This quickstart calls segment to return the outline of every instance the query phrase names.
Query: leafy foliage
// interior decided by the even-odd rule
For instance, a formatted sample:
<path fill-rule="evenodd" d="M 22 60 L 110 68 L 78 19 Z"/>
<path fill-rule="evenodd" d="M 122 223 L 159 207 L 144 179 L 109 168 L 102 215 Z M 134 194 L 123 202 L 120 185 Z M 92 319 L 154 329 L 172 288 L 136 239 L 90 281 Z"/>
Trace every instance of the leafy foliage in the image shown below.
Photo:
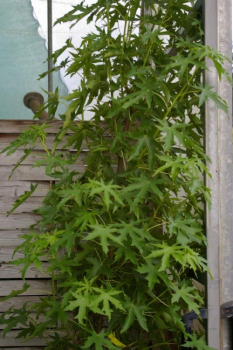
<path fill-rule="evenodd" d="M 53 282 L 53 294 L 29 307 L 28 312 L 34 312 L 38 316 L 45 315 L 46 323 L 35 320 L 33 324 L 28 320 L 19 336 L 29 338 L 36 336 L 44 337 L 48 329 L 57 326 L 55 334 L 47 339 L 47 349 L 118 349 L 126 346 L 132 349 L 149 349 L 158 346 L 162 349 L 168 349 L 170 344 L 179 346 L 184 330 L 180 313 L 198 309 L 203 303 L 203 298 L 192 283 L 192 276 L 208 271 L 204 255 L 206 241 L 203 229 L 203 201 L 210 203 L 210 194 L 202 180 L 203 173 L 208 173 L 205 163 L 207 158 L 203 149 L 203 125 L 202 104 L 210 98 L 227 113 L 227 104 L 208 87 L 201 82 L 206 58 L 213 61 L 219 76 L 227 75 L 222 65 L 224 57 L 210 48 L 203 46 L 201 24 L 189 2 L 182 0 L 145 0 L 143 9 L 140 0 L 96 0 L 94 4 L 89 6 L 82 1 L 57 22 L 69 22 L 73 25 L 86 17 L 87 23 L 94 21 L 96 30 L 83 38 L 81 46 L 76 48 L 69 39 L 64 48 L 53 54 L 54 64 L 62 52 L 69 48 L 72 57 L 62 63 L 68 75 L 79 74 L 82 78 L 79 88 L 66 96 L 60 97 L 57 89 L 47 103 L 51 114 L 55 111 L 59 102 L 69 102 L 65 114 L 61 116 L 63 124 L 56 136 L 52 150 L 46 148 L 46 124 L 41 127 L 35 126 L 26 131 L 6 149 L 10 155 L 21 146 L 27 146 L 25 154 L 18 164 L 32 152 L 36 142 L 41 142 L 45 155 L 43 161 L 37 161 L 34 166 L 45 165 L 47 175 L 56 180 L 44 200 L 43 206 L 36 211 L 42 218 L 24 238 L 21 248 L 26 258 L 15 260 L 16 265 L 24 264 L 23 275 L 31 263 L 42 270 L 41 256 L 50 262 L 46 272 L 50 274 Z M 184 346 L 208 349 L 203 338 L 193 335 Z M 18 322 L 21 312 L 14 311 L 8 322 L 2 315 L 0 322 L 8 324 L 5 333 Z M 83 150 L 85 166 L 82 172 L 70 171 L 68 166 L 76 164 Z M 61 154 L 55 152 L 57 145 L 66 138 L 66 147 L 72 147 L 76 152 Z M 85 121 L 86 110 L 92 111 L 94 117 L 89 121 Z M 14 205 L 13 210 L 29 196 L 29 191 Z"/>

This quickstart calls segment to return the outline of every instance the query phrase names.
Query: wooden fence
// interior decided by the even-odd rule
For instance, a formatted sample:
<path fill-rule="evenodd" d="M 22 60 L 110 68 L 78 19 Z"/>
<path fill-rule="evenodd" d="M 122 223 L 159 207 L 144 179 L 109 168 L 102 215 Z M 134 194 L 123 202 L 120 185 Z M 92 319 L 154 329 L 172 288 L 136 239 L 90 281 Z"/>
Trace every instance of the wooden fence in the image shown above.
<path fill-rule="evenodd" d="M 8 179 L 13 167 L 20 158 L 23 153 L 23 148 L 18 150 L 15 154 L 8 156 L 5 154 L 0 155 L 0 298 L 7 295 L 13 290 L 20 289 L 25 282 L 21 280 L 20 270 L 22 267 L 8 264 L 12 259 L 12 254 L 14 250 L 23 240 L 19 237 L 28 231 L 29 226 L 35 222 L 39 217 L 32 211 L 39 207 L 49 188 L 51 178 L 46 177 L 43 167 L 37 168 L 31 168 L 32 164 L 39 156 L 31 155 L 17 168 L 9 182 Z M 24 294 L 0 303 L 0 313 L 6 311 L 11 307 L 19 308 L 25 301 L 35 302 L 39 296 L 45 295 L 51 291 L 51 283 L 48 275 L 40 272 L 32 266 L 27 270 L 26 279 L 31 286 Z M 40 122 L 30 121 L 0 120 L 0 152 L 12 141 L 27 127 Z M 44 341 L 40 339 L 33 339 L 25 343 L 20 339 L 15 339 L 18 330 L 14 328 L 3 340 L 2 333 L 0 329 L 0 349 L 15 350 L 27 350 L 31 349 L 38 350 L 42 350 L 44 345 Z M 30 189 L 31 183 L 39 182 L 37 189 L 29 199 L 12 214 L 7 218 L 7 214 L 11 208 L 16 199 L 26 191 Z M 46 129 L 48 136 L 48 148 L 52 143 L 55 135 L 62 123 L 58 121 L 53 121 L 50 128 Z M 16 255 L 16 257 L 24 256 L 20 250 Z M 37 152 L 43 152 L 39 145 L 36 149 Z M 83 167 L 79 163 L 78 168 Z M 46 261 L 42 263 L 46 266 Z M 64 145 L 60 144 L 60 148 Z"/>

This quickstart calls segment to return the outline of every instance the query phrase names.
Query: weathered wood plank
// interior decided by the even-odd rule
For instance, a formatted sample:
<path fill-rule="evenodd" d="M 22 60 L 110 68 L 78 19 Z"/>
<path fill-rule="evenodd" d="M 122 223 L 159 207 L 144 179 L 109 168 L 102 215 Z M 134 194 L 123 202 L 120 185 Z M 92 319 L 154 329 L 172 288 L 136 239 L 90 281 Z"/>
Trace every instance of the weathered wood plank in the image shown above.
<path fill-rule="evenodd" d="M 17 279 L 21 278 L 21 274 L 20 271 L 23 267 L 22 265 L 18 266 L 13 265 L 5 263 L 1 263 L 3 264 L 0 264 L 0 279 Z M 39 271 L 35 266 L 31 265 L 27 270 L 25 276 L 25 278 L 36 279 L 42 279 L 51 278 L 51 276 L 50 276 L 44 272 Z M 42 263 L 42 270 L 44 271 L 48 268 L 49 264 L 47 263 Z M 2 284 L 5 281 L 1 281 Z"/>
<path fill-rule="evenodd" d="M 1 247 L 0 250 L 0 263 L 6 262 L 4 263 L 10 262 L 17 259 L 25 257 L 21 250 L 18 250 L 15 254 L 13 258 L 13 254 L 16 247 L 13 246 L 9 247 Z M 47 261 L 46 256 L 42 256 L 44 257 L 40 257 L 38 258 L 42 261 Z"/>
<path fill-rule="evenodd" d="M 15 247 L 23 243 L 23 239 L 19 237 L 21 237 L 24 234 L 30 233 L 26 230 L 18 230 L 14 231 L 6 230 L 0 230 L 0 245 L 2 248 L 5 247 Z"/>
<path fill-rule="evenodd" d="M 0 344 L 0 349 L 3 350 L 42 350 L 45 348 L 43 347 L 36 347 L 34 345 L 32 349 L 32 347 L 28 348 L 22 347 L 18 348 L 14 348 L 10 347 L 11 348 L 7 348 L 4 346 L 3 348 Z"/>
<path fill-rule="evenodd" d="M 23 150 L 18 150 L 12 154 L 8 156 L 5 155 L 7 154 L 0 154 L 0 166 L 2 165 L 6 166 L 7 165 L 15 165 L 21 158 L 24 154 Z M 41 160 L 45 159 L 46 153 L 38 150 L 30 154 L 21 164 L 24 165 L 34 165 L 35 161 Z M 66 153 L 72 153 L 72 151 L 68 150 L 58 150 L 57 149 L 56 154 L 60 153 L 63 157 Z M 78 162 L 81 162 L 84 157 L 86 156 L 86 152 L 81 152 L 78 158 Z"/>
<path fill-rule="evenodd" d="M 29 306 L 39 301 L 39 296 L 30 296 L 30 298 L 27 297 L 29 296 L 17 296 L 19 297 L 14 297 L 7 300 L 3 301 L 0 300 L 0 310 L 1 312 L 5 312 L 9 310 L 11 307 L 16 309 L 21 308 L 26 303 L 28 303 Z"/>
<path fill-rule="evenodd" d="M 30 320 L 34 323 L 42 323 L 47 321 L 46 316 L 42 314 L 38 317 L 37 317 L 36 313 L 31 313 L 30 316 Z M 15 329 L 22 329 L 20 328 L 25 327 L 20 323 L 18 324 L 14 327 L 13 326 L 12 330 Z M 4 316 L 5 320 L 8 320 L 11 315 L 13 315 L 13 313 Z M 3 330 L 6 326 L 6 324 L 0 324 L 0 330 Z M 3 313 L 0 313 L 0 317 L 2 314 Z M 52 328 L 56 328 L 54 327 L 56 326 L 52 327 Z"/>
<path fill-rule="evenodd" d="M 4 149 L 9 146 L 9 144 L 15 140 L 19 135 L 1 134 L 0 132 L 0 151 Z M 46 146 L 50 151 L 53 147 L 54 143 L 54 135 L 49 135 L 48 133 L 46 140 Z M 64 149 L 65 146 L 67 144 L 67 140 L 65 139 L 64 139 L 57 145 L 56 149 L 59 150 L 60 150 Z M 34 149 L 35 151 L 40 150 L 42 150 L 42 145 L 39 143 L 35 145 Z M 87 150 L 86 142 L 84 140 L 82 144 L 82 149 Z M 72 146 L 70 147 L 66 147 L 65 149 L 72 150 L 75 150 Z M 22 150 L 26 149 L 25 148 L 24 146 L 21 146 L 17 149 Z"/>
<path fill-rule="evenodd" d="M 27 200 L 18 207 L 16 208 L 14 212 L 16 213 L 20 213 L 31 212 L 36 209 L 37 209 L 42 205 L 43 201 L 43 197 L 29 197 Z M 10 197 L 6 196 L 4 197 L 0 197 L 0 213 L 7 213 L 12 209 L 14 202 L 19 198 L 15 197 Z"/>
<path fill-rule="evenodd" d="M 0 165 L 15 165 L 21 158 L 24 154 L 23 150 L 17 150 L 12 154 L 8 156 L 4 153 L 5 154 L 0 154 Z M 41 151 L 41 155 L 33 153 L 32 153 L 24 160 L 22 164 L 26 165 L 30 165 L 34 164 L 35 161 L 44 159 L 43 156 L 44 152 Z M 38 152 L 39 154 L 39 151 Z"/>
<path fill-rule="evenodd" d="M 28 181 L 32 180 L 33 181 L 51 181 L 56 180 L 51 177 L 46 175 L 45 172 L 45 168 L 46 167 L 42 166 L 38 168 L 32 168 L 31 166 L 25 165 L 20 165 L 14 172 L 12 175 L 11 180 L 16 181 L 20 180 L 21 181 L 25 180 Z M 12 170 L 12 166 L 0 166 L 0 171 L 1 177 L 3 181 L 9 180 L 8 179 L 11 174 Z M 80 173 L 84 172 L 85 167 L 84 165 L 76 164 L 78 165 L 73 165 L 69 166 L 70 171 L 76 171 Z"/>
<path fill-rule="evenodd" d="M 23 341 L 23 339 L 15 339 L 19 332 L 20 331 L 12 331 L 8 333 L 7 333 L 6 337 L 3 340 L 2 333 L 1 331 L 0 334 L 0 347 L 4 346 L 7 347 L 12 347 L 12 346 L 16 347 L 20 347 L 25 348 L 25 346 L 42 346 L 46 345 L 46 341 L 44 339 L 34 338 L 36 339 L 31 339 L 26 342 Z"/>
<path fill-rule="evenodd" d="M 4 180 L 0 181 L 0 198 L 3 197 L 17 197 L 22 195 L 25 191 L 29 191 L 30 189 L 31 183 L 36 186 L 36 182 L 32 181 L 21 181 Z M 33 197 L 35 196 L 42 197 L 46 196 L 47 192 L 50 187 L 50 181 L 46 182 L 39 183 L 35 191 L 32 195 Z"/>
<path fill-rule="evenodd" d="M 29 280 L 25 281 L 30 285 L 30 288 L 25 292 L 21 295 L 30 296 L 37 295 L 39 296 L 51 294 L 52 290 L 51 280 Z M 13 290 L 18 290 L 22 289 L 25 282 L 24 280 L 4 280 L 4 282 L 0 283 L 0 295 L 1 297 L 9 295 L 9 293 Z M 2 311 L 1 307 L 0 311 Z"/>
<path fill-rule="evenodd" d="M 39 215 L 27 213 L 22 214 L 18 213 L 12 214 L 8 217 L 6 217 L 6 214 L 0 213 L 0 229 L 3 230 L 27 229 L 38 221 L 40 217 Z"/>
<path fill-rule="evenodd" d="M 22 133 L 25 129 L 36 124 L 41 125 L 43 124 L 43 121 L 37 120 L 0 120 L 0 127 L 1 133 L 18 134 Z M 58 132 L 60 127 L 62 127 L 63 124 L 64 123 L 58 120 L 54 120 L 48 122 L 49 127 L 45 129 L 45 133 L 51 134 L 49 133 L 55 134 Z"/>

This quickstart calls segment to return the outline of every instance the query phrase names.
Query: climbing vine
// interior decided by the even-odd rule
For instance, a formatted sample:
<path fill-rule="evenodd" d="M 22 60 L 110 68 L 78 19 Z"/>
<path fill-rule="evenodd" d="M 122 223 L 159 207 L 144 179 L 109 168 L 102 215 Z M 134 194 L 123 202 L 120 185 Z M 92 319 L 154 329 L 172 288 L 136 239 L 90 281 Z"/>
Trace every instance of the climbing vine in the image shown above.
<path fill-rule="evenodd" d="M 142 5 L 140 0 L 96 0 L 94 4 L 88 6 L 88 1 L 82 1 L 57 22 L 69 22 L 73 25 L 86 18 L 87 23 L 95 22 L 95 31 L 83 37 L 80 47 L 75 47 L 69 38 L 64 47 L 53 54 L 54 63 L 65 50 L 71 51 L 70 57 L 61 63 L 68 75 L 80 74 L 81 80 L 80 87 L 62 98 L 56 90 L 45 105 L 52 119 L 60 102 L 67 104 L 66 112 L 61 117 L 63 124 L 55 138 L 53 148 L 49 150 L 46 145 L 46 129 L 50 124 L 36 125 L 25 131 L 5 150 L 10 154 L 20 146 L 25 145 L 25 155 L 18 164 L 33 151 L 35 145 L 40 142 L 45 152 L 41 160 L 35 162 L 34 167 L 46 166 L 46 174 L 51 177 L 51 187 L 41 206 L 36 212 L 41 218 L 23 238 L 23 242 L 17 249 L 22 249 L 26 257 L 13 262 L 18 265 L 23 263 L 22 277 L 31 264 L 42 270 L 41 260 L 49 261 L 49 266 L 45 272 L 51 275 L 53 288 L 52 293 L 31 306 L 25 304 L 21 310 L 10 310 L 1 316 L 0 321 L 6 325 L 4 335 L 19 322 L 23 326 L 18 336 L 27 340 L 34 337 L 46 338 L 46 349 L 137 349 L 178 349 L 184 336 L 186 342 L 184 346 L 200 350 L 209 349 L 204 340 L 204 336 L 199 334 L 186 335 L 181 315 L 192 310 L 199 314 L 199 308 L 204 305 L 204 296 L 196 287 L 195 280 L 200 274 L 209 273 L 205 256 L 206 242 L 203 219 L 203 202 L 211 203 L 210 190 L 204 185 L 203 174 L 209 174 L 205 164 L 207 157 L 203 148 L 203 120 L 202 107 L 207 99 L 211 99 L 227 113 L 226 103 L 210 87 L 203 84 L 203 72 L 206 68 L 205 59 L 212 59 L 220 79 L 223 74 L 229 79 L 223 67 L 224 57 L 209 47 L 204 46 L 201 20 L 192 4 L 184 0 L 145 0 Z M 37 190 L 35 185 L 14 204 L 13 210 Z M 63 140 L 70 152 L 57 152 L 56 147 Z M 34 314 L 45 315 L 45 321 L 32 320 Z M 70 169 L 81 160 L 83 164 L 80 171 Z M 85 120 L 86 111 L 92 111 L 92 120 Z M 23 291 L 12 292 L 10 296 L 18 294 Z M 24 291 L 31 284 L 25 284 Z"/>

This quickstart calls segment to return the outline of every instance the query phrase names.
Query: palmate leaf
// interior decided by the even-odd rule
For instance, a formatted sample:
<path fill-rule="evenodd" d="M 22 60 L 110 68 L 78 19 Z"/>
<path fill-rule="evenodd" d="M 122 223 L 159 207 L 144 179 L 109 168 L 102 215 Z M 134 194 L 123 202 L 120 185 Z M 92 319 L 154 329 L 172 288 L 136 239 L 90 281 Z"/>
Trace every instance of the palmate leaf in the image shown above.
<path fill-rule="evenodd" d="M 151 177 L 145 175 L 141 175 L 141 177 L 135 178 L 130 179 L 130 184 L 123 189 L 123 197 L 130 206 L 131 213 L 132 212 L 134 212 L 139 218 L 140 210 L 139 203 L 143 203 L 146 199 L 147 201 L 148 195 L 152 194 L 157 195 L 161 200 L 163 196 L 163 194 L 159 188 L 158 185 L 162 184 L 165 182 L 161 179 L 153 178 L 149 178 Z"/>
<path fill-rule="evenodd" d="M 153 170 L 155 155 L 156 143 L 152 135 L 148 134 L 143 134 L 145 135 L 134 135 L 135 139 L 137 139 L 137 142 L 133 149 L 133 153 L 131 155 L 128 160 L 129 162 L 132 160 L 137 160 L 141 158 L 142 157 L 147 156 L 149 168 L 151 172 Z"/>
<path fill-rule="evenodd" d="M 94 224 L 96 225 L 92 225 L 88 226 L 93 230 L 85 236 L 85 240 L 95 240 L 97 237 L 100 241 L 100 243 L 105 254 L 107 254 L 109 249 L 108 247 L 111 245 L 111 241 L 117 244 L 118 245 L 122 245 L 121 239 L 117 235 L 118 232 L 116 228 L 111 225 L 110 225 L 106 227 L 102 225 L 98 224 Z"/>
<path fill-rule="evenodd" d="M 147 322 L 144 313 L 150 309 L 145 305 L 143 304 L 136 305 L 138 304 L 131 302 L 129 298 L 127 298 L 127 302 L 125 305 L 125 307 L 127 311 L 127 316 L 121 330 L 121 333 L 123 333 L 127 331 L 134 322 L 136 318 L 142 328 L 146 331 L 148 331 Z"/>
<path fill-rule="evenodd" d="M 157 128 L 160 129 L 163 135 L 166 135 L 163 137 L 164 145 L 164 150 L 166 151 L 170 150 L 175 140 L 175 138 L 178 140 L 179 144 L 185 145 L 185 138 L 184 131 L 186 126 L 187 128 L 187 124 L 183 123 L 176 124 L 170 124 L 165 120 L 166 121 L 162 121 L 158 119 L 155 119 L 162 125 Z"/>
<path fill-rule="evenodd" d="M 77 218 L 76 218 L 74 223 L 74 227 L 77 227 L 81 233 L 85 231 L 87 229 L 88 225 L 92 225 L 96 224 L 97 220 L 96 221 L 96 216 L 99 215 L 99 212 L 95 211 L 88 211 L 88 207 L 86 210 L 84 206 L 83 205 L 82 209 L 76 211 L 76 214 Z"/>
<path fill-rule="evenodd" d="M 56 193 L 60 196 L 65 198 L 61 200 L 57 206 L 58 210 L 59 209 L 64 205 L 67 204 L 65 203 L 71 199 L 73 199 L 80 207 L 82 204 L 82 188 L 81 184 L 77 181 L 76 183 L 71 185 L 71 188 L 68 189 L 58 190 Z"/>
<path fill-rule="evenodd" d="M 57 233 L 55 241 L 52 245 L 51 243 L 51 252 L 54 253 L 60 249 L 64 247 L 66 247 L 66 249 L 69 257 L 72 251 L 72 247 L 74 243 L 74 239 L 80 235 L 80 234 L 67 224 L 66 225 L 65 230 L 59 231 Z"/>
<path fill-rule="evenodd" d="M 182 156 L 180 153 L 178 156 L 174 158 L 169 155 L 157 155 L 157 156 L 160 160 L 165 162 L 165 164 L 158 168 L 154 174 L 153 173 L 153 177 L 163 172 L 164 172 L 165 169 L 167 169 L 171 168 L 171 174 L 172 178 L 175 178 L 185 166 L 186 162 L 187 163 L 189 164 L 189 159 L 187 158 L 182 157 Z"/>
<path fill-rule="evenodd" d="M 29 198 L 35 191 L 38 185 L 38 183 L 35 185 L 31 184 L 30 189 L 30 191 L 25 191 L 25 193 L 17 199 L 14 203 L 12 208 L 9 212 L 7 216 L 8 216 L 17 208 Z"/>
<path fill-rule="evenodd" d="M 114 296 L 121 294 L 122 292 L 112 288 L 109 285 L 105 290 L 103 286 L 100 288 L 93 287 L 93 290 L 98 294 L 92 295 L 91 300 L 93 301 L 92 302 L 90 306 L 91 310 L 95 312 L 99 313 L 99 310 L 110 319 L 111 319 L 111 314 L 113 310 L 110 306 L 110 304 L 114 305 L 114 307 L 123 311 L 125 311 L 125 310 L 121 301 L 115 298 Z"/>
<path fill-rule="evenodd" d="M 124 242 L 124 246 L 119 246 L 115 254 L 115 262 L 116 262 L 124 257 L 124 261 L 131 261 L 134 265 L 138 266 L 138 261 L 137 256 L 133 249 L 131 248 L 131 244 L 127 243 L 129 242 Z"/>
<path fill-rule="evenodd" d="M 151 291 L 153 289 L 155 284 L 160 282 L 161 279 L 169 288 L 171 286 L 171 282 L 167 274 L 161 271 L 160 270 L 160 264 L 155 264 L 151 261 L 148 259 L 147 258 L 146 264 L 142 264 L 141 266 L 137 268 L 137 271 L 141 274 L 146 274 L 146 280 L 148 280 L 148 286 Z"/>
<path fill-rule="evenodd" d="M 161 244 L 153 244 L 157 249 L 150 254 L 147 258 L 156 258 L 161 257 L 161 268 L 157 271 L 165 271 L 172 263 L 173 259 L 181 265 L 183 269 L 189 267 L 195 271 L 199 269 L 203 271 L 208 271 L 206 260 L 191 248 L 188 246 L 183 246 L 178 244 L 174 244 L 170 247 L 165 241 Z"/>
<path fill-rule="evenodd" d="M 173 258 L 177 261 L 182 265 L 186 265 L 186 259 L 185 261 L 184 253 L 185 249 L 182 246 L 176 245 L 169 246 L 166 242 L 161 243 L 163 244 L 156 244 L 154 245 L 157 249 L 150 254 L 147 258 L 154 258 L 161 257 L 161 265 L 158 271 L 165 271 L 170 265 L 170 259 Z"/>
<path fill-rule="evenodd" d="M 199 85 L 200 86 L 195 86 L 193 87 L 201 91 L 201 93 L 199 97 L 199 107 L 201 106 L 209 99 L 213 100 L 217 106 L 217 108 L 222 109 L 227 115 L 228 113 L 228 107 L 226 101 L 223 100 L 216 92 L 212 91 L 212 87 Z"/>
<path fill-rule="evenodd" d="M 88 269 L 87 267 L 86 271 L 86 275 L 87 279 L 91 279 L 99 275 L 104 275 L 108 277 L 109 278 L 113 278 L 113 274 L 112 271 L 109 266 L 109 261 L 107 257 L 104 261 L 100 261 L 99 259 L 92 257 L 87 257 L 85 260 L 92 265 L 92 267 Z"/>
<path fill-rule="evenodd" d="M 120 238 L 119 236 L 121 242 L 127 241 L 127 242 L 131 241 L 131 246 L 135 246 L 142 254 L 143 250 L 143 242 L 152 240 L 151 239 L 151 235 L 147 231 L 145 225 L 144 220 L 140 220 L 134 221 L 135 220 L 131 220 L 128 222 L 123 222 L 122 220 L 120 224 L 115 224 L 117 231 L 120 235 Z"/>
<path fill-rule="evenodd" d="M 168 226 L 168 230 L 170 234 L 171 235 L 175 233 L 177 234 L 177 243 L 186 246 L 188 242 L 195 241 L 199 243 L 204 242 L 205 242 L 205 239 L 203 234 L 202 233 L 203 229 L 196 219 L 191 218 L 187 215 L 183 217 L 179 214 L 174 218 L 170 217 L 168 218 L 170 223 Z"/>
<path fill-rule="evenodd" d="M 200 313 L 199 309 L 200 307 L 203 303 L 203 301 L 201 297 L 195 287 L 191 286 L 187 286 L 184 282 L 183 285 L 179 287 L 175 286 L 173 287 L 174 293 L 171 301 L 172 303 L 176 303 L 181 299 L 186 303 L 189 311 L 194 311 L 198 314 Z"/>
<path fill-rule="evenodd" d="M 84 324 L 84 320 L 86 320 L 87 316 L 87 308 L 91 306 L 90 296 L 88 296 L 76 293 L 77 292 L 71 292 L 71 293 L 75 299 L 74 301 L 70 301 L 68 306 L 65 309 L 65 311 L 72 311 L 78 308 L 78 312 L 75 318 L 78 319 L 79 323 L 82 325 Z"/>
<path fill-rule="evenodd" d="M 99 333 L 98 334 L 94 331 L 92 331 L 91 336 L 87 337 L 87 340 L 82 348 L 82 349 L 87 350 L 89 350 L 94 344 L 94 349 L 97 350 L 105 350 L 106 348 L 110 350 L 119 350 L 121 347 L 120 348 L 116 346 L 107 338 L 108 334 L 107 332 L 106 334 L 104 329 L 101 329 L 103 330 Z"/>
<path fill-rule="evenodd" d="M 6 312 L 0 315 L 0 324 L 2 325 L 6 325 L 3 331 L 3 338 L 5 338 L 6 334 L 13 329 L 19 327 L 19 325 L 24 325 L 25 327 L 28 323 L 30 316 L 31 312 L 27 310 L 27 303 L 24 303 L 21 309 L 13 309 L 11 308 Z"/>
<path fill-rule="evenodd" d="M 117 185 L 113 185 L 111 180 L 110 184 L 106 184 L 103 180 L 99 181 L 89 179 L 89 184 L 86 184 L 86 188 L 90 189 L 90 193 L 89 196 L 92 197 L 96 195 L 97 194 L 103 194 L 103 200 L 108 210 L 110 205 L 110 204 L 114 202 L 110 198 L 113 197 L 115 201 L 123 205 L 123 203 L 119 195 L 119 191 L 115 191 L 120 189 L 121 187 Z"/>
<path fill-rule="evenodd" d="M 210 346 L 206 345 L 205 336 L 202 336 L 197 338 L 197 334 L 193 333 L 195 334 L 188 334 L 188 340 L 186 340 L 185 344 L 181 345 L 182 347 L 186 348 L 190 348 L 198 350 L 216 350 L 215 348 L 209 347 Z"/>

